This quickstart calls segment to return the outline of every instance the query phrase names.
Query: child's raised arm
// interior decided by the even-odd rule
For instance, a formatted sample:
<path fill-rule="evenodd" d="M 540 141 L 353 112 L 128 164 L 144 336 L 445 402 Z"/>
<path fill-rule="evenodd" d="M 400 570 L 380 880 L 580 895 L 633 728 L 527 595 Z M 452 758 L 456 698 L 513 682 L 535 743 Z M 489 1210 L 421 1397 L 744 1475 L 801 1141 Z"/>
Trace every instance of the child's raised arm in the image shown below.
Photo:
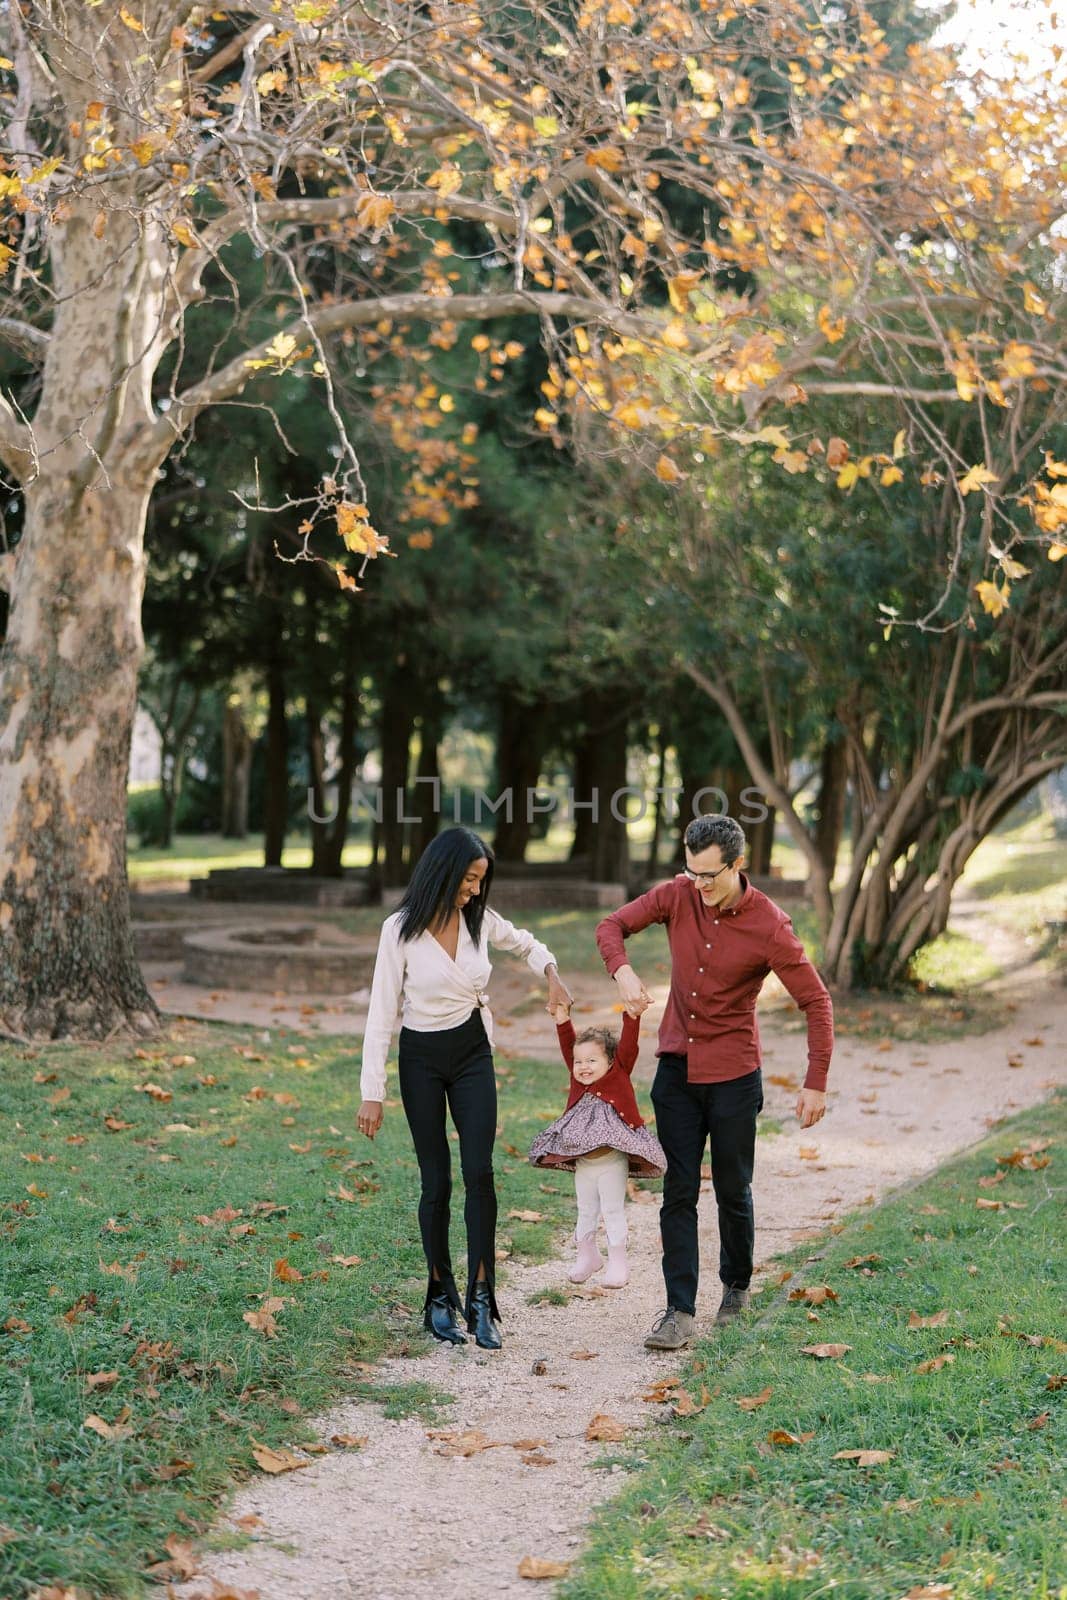
<path fill-rule="evenodd" d="M 613 1065 L 624 1071 L 627 1075 L 631 1074 L 636 1063 L 639 1049 L 640 1019 L 625 1011 L 623 1018 L 620 1040 L 615 1055 Z"/>
<path fill-rule="evenodd" d="M 562 1056 L 569 1071 L 573 1073 L 573 1052 L 576 1033 L 570 1018 L 570 1007 L 561 1003 L 554 1008 L 554 1016 L 557 1027 L 557 1035 Z"/>

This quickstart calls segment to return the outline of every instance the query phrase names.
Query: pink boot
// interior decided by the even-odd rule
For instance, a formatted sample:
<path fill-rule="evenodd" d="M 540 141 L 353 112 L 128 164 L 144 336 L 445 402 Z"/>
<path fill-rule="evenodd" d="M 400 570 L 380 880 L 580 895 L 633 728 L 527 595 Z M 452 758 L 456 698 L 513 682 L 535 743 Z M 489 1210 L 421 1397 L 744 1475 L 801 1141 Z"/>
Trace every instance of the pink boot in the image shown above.
<path fill-rule="evenodd" d="M 626 1242 L 611 1246 L 609 1241 L 607 1268 L 601 1279 L 602 1286 L 610 1288 L 620 1288 L 626 1285 L 629 1279 L 629 1271 Z"/>
<path fill-rule="evenodd" d="M 596 1239 L 595 1231 L 576 1239 L 578 1247 L 575 1263 L 568 1274 L 569 1281 L 575 1283 L 583 1283 L 604 1264 Z"/>

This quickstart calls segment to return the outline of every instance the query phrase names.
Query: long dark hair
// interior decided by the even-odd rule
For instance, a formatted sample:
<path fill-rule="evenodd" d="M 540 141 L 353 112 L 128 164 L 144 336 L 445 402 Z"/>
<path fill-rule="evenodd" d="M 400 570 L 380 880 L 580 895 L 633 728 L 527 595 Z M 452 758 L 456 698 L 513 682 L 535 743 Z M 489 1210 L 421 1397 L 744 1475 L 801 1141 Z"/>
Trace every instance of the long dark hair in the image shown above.
<path fill-rule="evenodd" d="M 478 943 L 494 870 L 494 854 L 482 838 L 466 827 L 452 827 L 437 835 L 419 858 L 398 909 L 400 914 L 399 934 L 406 941 L 445 923 L 453 907 L 465 874 L 473 861 L 483 858 L 489 863 L 478 894 L 469 900 L 462 913 L 473 942 Z"/>

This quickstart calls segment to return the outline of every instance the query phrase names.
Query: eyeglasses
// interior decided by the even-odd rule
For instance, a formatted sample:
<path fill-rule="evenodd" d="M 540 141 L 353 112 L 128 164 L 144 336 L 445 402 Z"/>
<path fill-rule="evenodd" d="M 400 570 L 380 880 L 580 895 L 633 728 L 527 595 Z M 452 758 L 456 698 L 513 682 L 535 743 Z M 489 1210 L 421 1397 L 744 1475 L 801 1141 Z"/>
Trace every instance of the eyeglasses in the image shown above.
<path fill-rule="evenodd" d="M 683 868 L 684 875 L 697 885 L 712 883 L 723 873 L 731 869 L 733 863 L 729 863 L 714 872 L 697 872 L 687 867 Z"/>

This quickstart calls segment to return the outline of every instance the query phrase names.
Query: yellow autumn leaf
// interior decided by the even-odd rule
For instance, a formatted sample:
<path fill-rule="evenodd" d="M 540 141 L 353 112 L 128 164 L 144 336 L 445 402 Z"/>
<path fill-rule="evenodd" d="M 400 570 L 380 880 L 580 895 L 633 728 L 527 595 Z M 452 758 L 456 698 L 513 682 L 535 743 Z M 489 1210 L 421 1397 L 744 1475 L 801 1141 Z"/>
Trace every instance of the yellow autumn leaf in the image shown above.
<path fill-rule="evenodd" d="M 189 248 L 194 248 L 197 244 L 196 238 L 189 225 L 182 221 L 177 221 L 171 224 L 171 231 L 181 244 Z"/>
<path fill-rule="evenodd" d="M 901 459 L 906 453 L 906 430 L 902 428 L 895 435 L 893 444 L 892 453 L 894 461 Z"/>
<path fill-rule="evenodd" d="M 791 475 L 806 472 L 808 465 L 808 458 L 806 452 L 797 450 L 779 449 L 774 454 L 773 458 L 774 462 L 781 465 Z"/>
<path fill-rule="evenodd" d="M 1006 376 L 1010 378 L 1023 378 L 1035 375 L 1037 370 L 1032 358 L 1031 346 L 1011 340 L 1005 347 L 1001 360 L 1001 365 Z"/>
<path fill-rule="evenodd" d="M 548 431 L 554 428 L 558 422 L 558 415 L 543 406 L 534 411 L 534 420 L 542 430 Z"/>
<path fill-rule="evenodd" d="M 1054 478 L 1067 478 L 1067 462 L 1062 462 L 1054 459 L 1051 452 L 1046 451 L 1044 470 L 1047 476 Z"/>
<path fill-rule="evenodd" d="M 818 325 L 828 342 L 833 343 L 839 342 L 844 336 L 848 321 L 844 317 L 835 319 L 829 306 L 824 304 L 818 312 L 817 319 Z"/>
<path fill-rule="evenodd" d="M 143 24 L 124 6 L 120 6 L 119 15 L 121 20 L 125 26 L 133 31 L 140 33 L 144 32 Z"/>
<path fill-rule="evenodd" d="M 860 477 L 860 467 L 858 463 L 848 461 L 841 469 L 837 476 L 836 483 L 838 488 L 847 491 L 851 490 Z"/>
<path fill-rule="evenodd" d="M 903 480 L 904 475 L 901 469 L 894 465 L 884 467 L 880 477 L 880 482 L 883 487 L 889 487 Z"/>
<path fill-rule="evenodd" d="M 0 70 L 14 70 L 14 62 L 10 59 L 0 55 Z"/>
<path fill-rule="evenodd" d="M 673 484 L 682 481 L 684 475 L 674 461 L 665 454 L 661 454 L 656 463 L 655 470 L 657 478 L 664 483 Z"/>
<path fill-rule="evenodd" d="M 281 69 L 271 69 L 259 75 L 256 81 L 256 87 L 259 95 L 267 95 L 273 92 L 279 92 L 285 88 L 288 80 L 286 72 Z"/>
<path fill-rule="evenodd" d="M 1048 554 L 1049 561 L 1057 562 L 1067 557 L 1067 545 L 1059 542 L 1055 542 L 1049 547 Z"/>
<path fill-rule="evenodd" d="M 1032 282 L 1026 281 L 1024 285 L 1024 306 L 1027 312 L 1041 317 L 1047 314 L 1047 303 Z"/>
<path fill-rule="evenodd" d="M 558 119 L 554 115 L 536 116 L 533 120 L 534 129 L 540 136 L 548 138 L 556 135 L 559 131 Z"/>
<path fill-rule="evenodd" d="M 1028 575 L 1030 569 L 1006 554 L 1000 557 L 999 564 L 1006 578 L 1010 580 L 1018 580 Z"/>
<path fill-rule="evenodd" d="M 22 190 L 22 179 L 16 175 L 11 175 L 0 172 L 0 200 L 19 195 Z"/>
<path fill-rule="evenodd" d="M 966 496 L 979 489 L 984 485 L 997 482 L 998 475 L 987 468 L 982 463 L 971 468 L 963 477 L 958 480 L 958 485 L 961 495 Z"/>
<path fill-rule="evenodd" d="M 660 335 L 661 342 L 669 348 L 678 351 L 684 351 L 689 349 L 689 340 L 682 322 L 678 319 L 673 319 L 662 331 Z"/>
<path fill-rule="evenodd" d="M 368 194 L 361 197 L 356 209 L 357 221 L 370 229 L 377 230 L 384 228 L 394 214 L 396 208 L 392 199 L 384 195 Z"/>
<path fill-rule="evenodd" d="M 966 402 L 972 401 L 975 397 L 980 379 L 977 370 L 971 362 L 959 362 L 954 369 L 957 391 L 960 399 Z"/>
<path fill-rule="evenodd" d="M 981 581 L 974 586 L 985 611 L 995 618 L 999 617 L 1008 606 L 1011 592 L 1010 584 L 1005 583 L 1002 587 L 991 581 Z"/>
<path fill-rule="evenodd" d="M 153 158 L 156 152 L 155 142 L 150 138 L 145 137 L 130 145 L 129 149 L 141 167 L 146 166 Z"/>

